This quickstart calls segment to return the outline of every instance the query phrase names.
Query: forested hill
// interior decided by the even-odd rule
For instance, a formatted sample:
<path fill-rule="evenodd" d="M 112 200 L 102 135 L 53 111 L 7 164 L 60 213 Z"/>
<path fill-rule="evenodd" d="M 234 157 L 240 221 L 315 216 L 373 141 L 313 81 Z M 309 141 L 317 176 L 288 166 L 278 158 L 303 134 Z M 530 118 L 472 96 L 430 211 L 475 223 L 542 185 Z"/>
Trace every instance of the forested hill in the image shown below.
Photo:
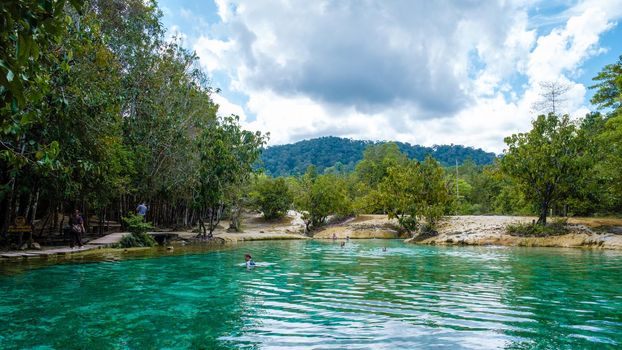
<path fill-rule="evenodd" d="M 263 163 L 266 173 L 273 176 L 279 176 L 296 175 L 304 173 L 309 165 L 315 165 L 320 173 L 329 168 L 339 171 L 349 171 L 354 169 L 355 164 L 363 158 L 363 152 L 368 145 L 382 142 L 355 140 L 336 137 L 323 137 L 314 139 L 300 141 L 292 144 L 273 146 L 265 149 L 262 156 Z M 475 163 L 483 165 L 491 163 L 495 157 L 494 153 L 487 152 L 481 149 L 476 149 L 459 145 L 444 145 L 428 147 L 399 142 L 395 142 L 401 150 L 412 159 L 422 160 L 429 154 L 446 166 L 455 164 L 456 159 L 460 164 L 470 157 Z"/>

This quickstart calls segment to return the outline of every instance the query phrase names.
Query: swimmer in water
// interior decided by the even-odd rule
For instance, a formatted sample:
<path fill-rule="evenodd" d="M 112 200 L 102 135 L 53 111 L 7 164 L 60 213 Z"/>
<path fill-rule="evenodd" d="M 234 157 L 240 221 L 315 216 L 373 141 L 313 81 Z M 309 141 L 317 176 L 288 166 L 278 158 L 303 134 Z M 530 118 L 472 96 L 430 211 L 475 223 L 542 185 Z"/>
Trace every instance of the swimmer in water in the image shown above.
<path fill-rule="evenodd" d="M 385 247 L 383 247 L 382 251 L 385 252 L 387 251 L 387 248 Z"/>
<path fill-rule="evenodd" d="M 345 241 L 340 243 L 342 244 L 340 245 L 342 248 L 345 247 L 345 243 L 346 245 Z"/>
<path fill-rule="evenodd" d="M 245 254 L 246 268 L 249 269 L 255 266 L 256 265 L 254 261 L 252 260 L 252 256 L 249 254 Z"/>

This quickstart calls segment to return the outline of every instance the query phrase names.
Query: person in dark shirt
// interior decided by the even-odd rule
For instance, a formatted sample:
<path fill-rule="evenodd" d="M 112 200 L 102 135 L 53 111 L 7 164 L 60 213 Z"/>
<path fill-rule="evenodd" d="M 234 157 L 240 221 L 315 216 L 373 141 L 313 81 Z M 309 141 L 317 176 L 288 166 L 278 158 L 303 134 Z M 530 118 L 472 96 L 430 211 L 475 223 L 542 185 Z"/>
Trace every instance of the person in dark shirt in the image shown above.
<path fill-rule="evenodd" d="M 82 247 L 82 236 L 85 231 L 84 224 L 84 220 L 80 214 L 80 210 L 76 209 L 69 219 L 69 222 L 71 234 L 71 238 L 70 247 L 73 248 L 76 244 L 78 247 Z"/>

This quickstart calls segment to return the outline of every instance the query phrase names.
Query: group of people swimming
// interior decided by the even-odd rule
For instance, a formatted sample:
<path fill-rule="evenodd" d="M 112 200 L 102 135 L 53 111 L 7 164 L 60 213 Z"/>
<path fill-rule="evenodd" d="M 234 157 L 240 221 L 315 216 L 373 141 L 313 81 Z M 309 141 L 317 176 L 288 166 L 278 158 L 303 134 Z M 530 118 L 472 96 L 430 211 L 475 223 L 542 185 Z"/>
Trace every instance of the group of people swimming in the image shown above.
<path fill-rule="evenodd" d="M 346 244 L 350 239 L 349 235 L 347 235 L 345 241 L 342 241 L 340 245 L 342 248 L 345 247 Z M 336 241 L 338 239 L 335 233 L 333 233 L 332 238 L 333 241 Z M 387 251 L 387 248 L 385 247 L 383 247 L 382 251 L 385 252 Z"/>
<path fill-rule="evenodd" d="M 250 270 L 256 266 L 256 263 L 252 260 L 252 256 L 248 253 L 244 255 L 246 268 Z M 346 236 L 346 240 L 341 242 L 340 246 L 343 248 L 346 244 L 346 242 L 350 240 L 350 236 Z M 332 238 L 334 241 L 338 239 L 334 233 Z M 381 251 L 386 252 L 387 251 L 387 247 L 383 247 Z"/>

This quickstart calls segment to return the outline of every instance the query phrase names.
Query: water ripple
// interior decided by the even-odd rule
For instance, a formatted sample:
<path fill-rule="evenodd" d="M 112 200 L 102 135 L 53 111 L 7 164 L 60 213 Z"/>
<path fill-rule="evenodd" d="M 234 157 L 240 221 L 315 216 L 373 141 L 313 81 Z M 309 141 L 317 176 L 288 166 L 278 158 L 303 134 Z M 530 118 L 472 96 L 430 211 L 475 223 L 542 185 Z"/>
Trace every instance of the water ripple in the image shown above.
<path fill-rule="evenodd" d="M 331 242 L 256 242 L 217 252 L 195 253 L 156 259 L 114 260 L 96 263 L 59 265 L 0 277 L 0 348 L 169 348 L 356 349 L 532 349 L 622 348 L 622 254 L 576 250 L 481 247 L 422 247 L 405 245 L 398 241 L 352 241 L 343 248 Z M 239 266 L 245 252 L 250 252 L 261 265 L 249 271 Z"/>

